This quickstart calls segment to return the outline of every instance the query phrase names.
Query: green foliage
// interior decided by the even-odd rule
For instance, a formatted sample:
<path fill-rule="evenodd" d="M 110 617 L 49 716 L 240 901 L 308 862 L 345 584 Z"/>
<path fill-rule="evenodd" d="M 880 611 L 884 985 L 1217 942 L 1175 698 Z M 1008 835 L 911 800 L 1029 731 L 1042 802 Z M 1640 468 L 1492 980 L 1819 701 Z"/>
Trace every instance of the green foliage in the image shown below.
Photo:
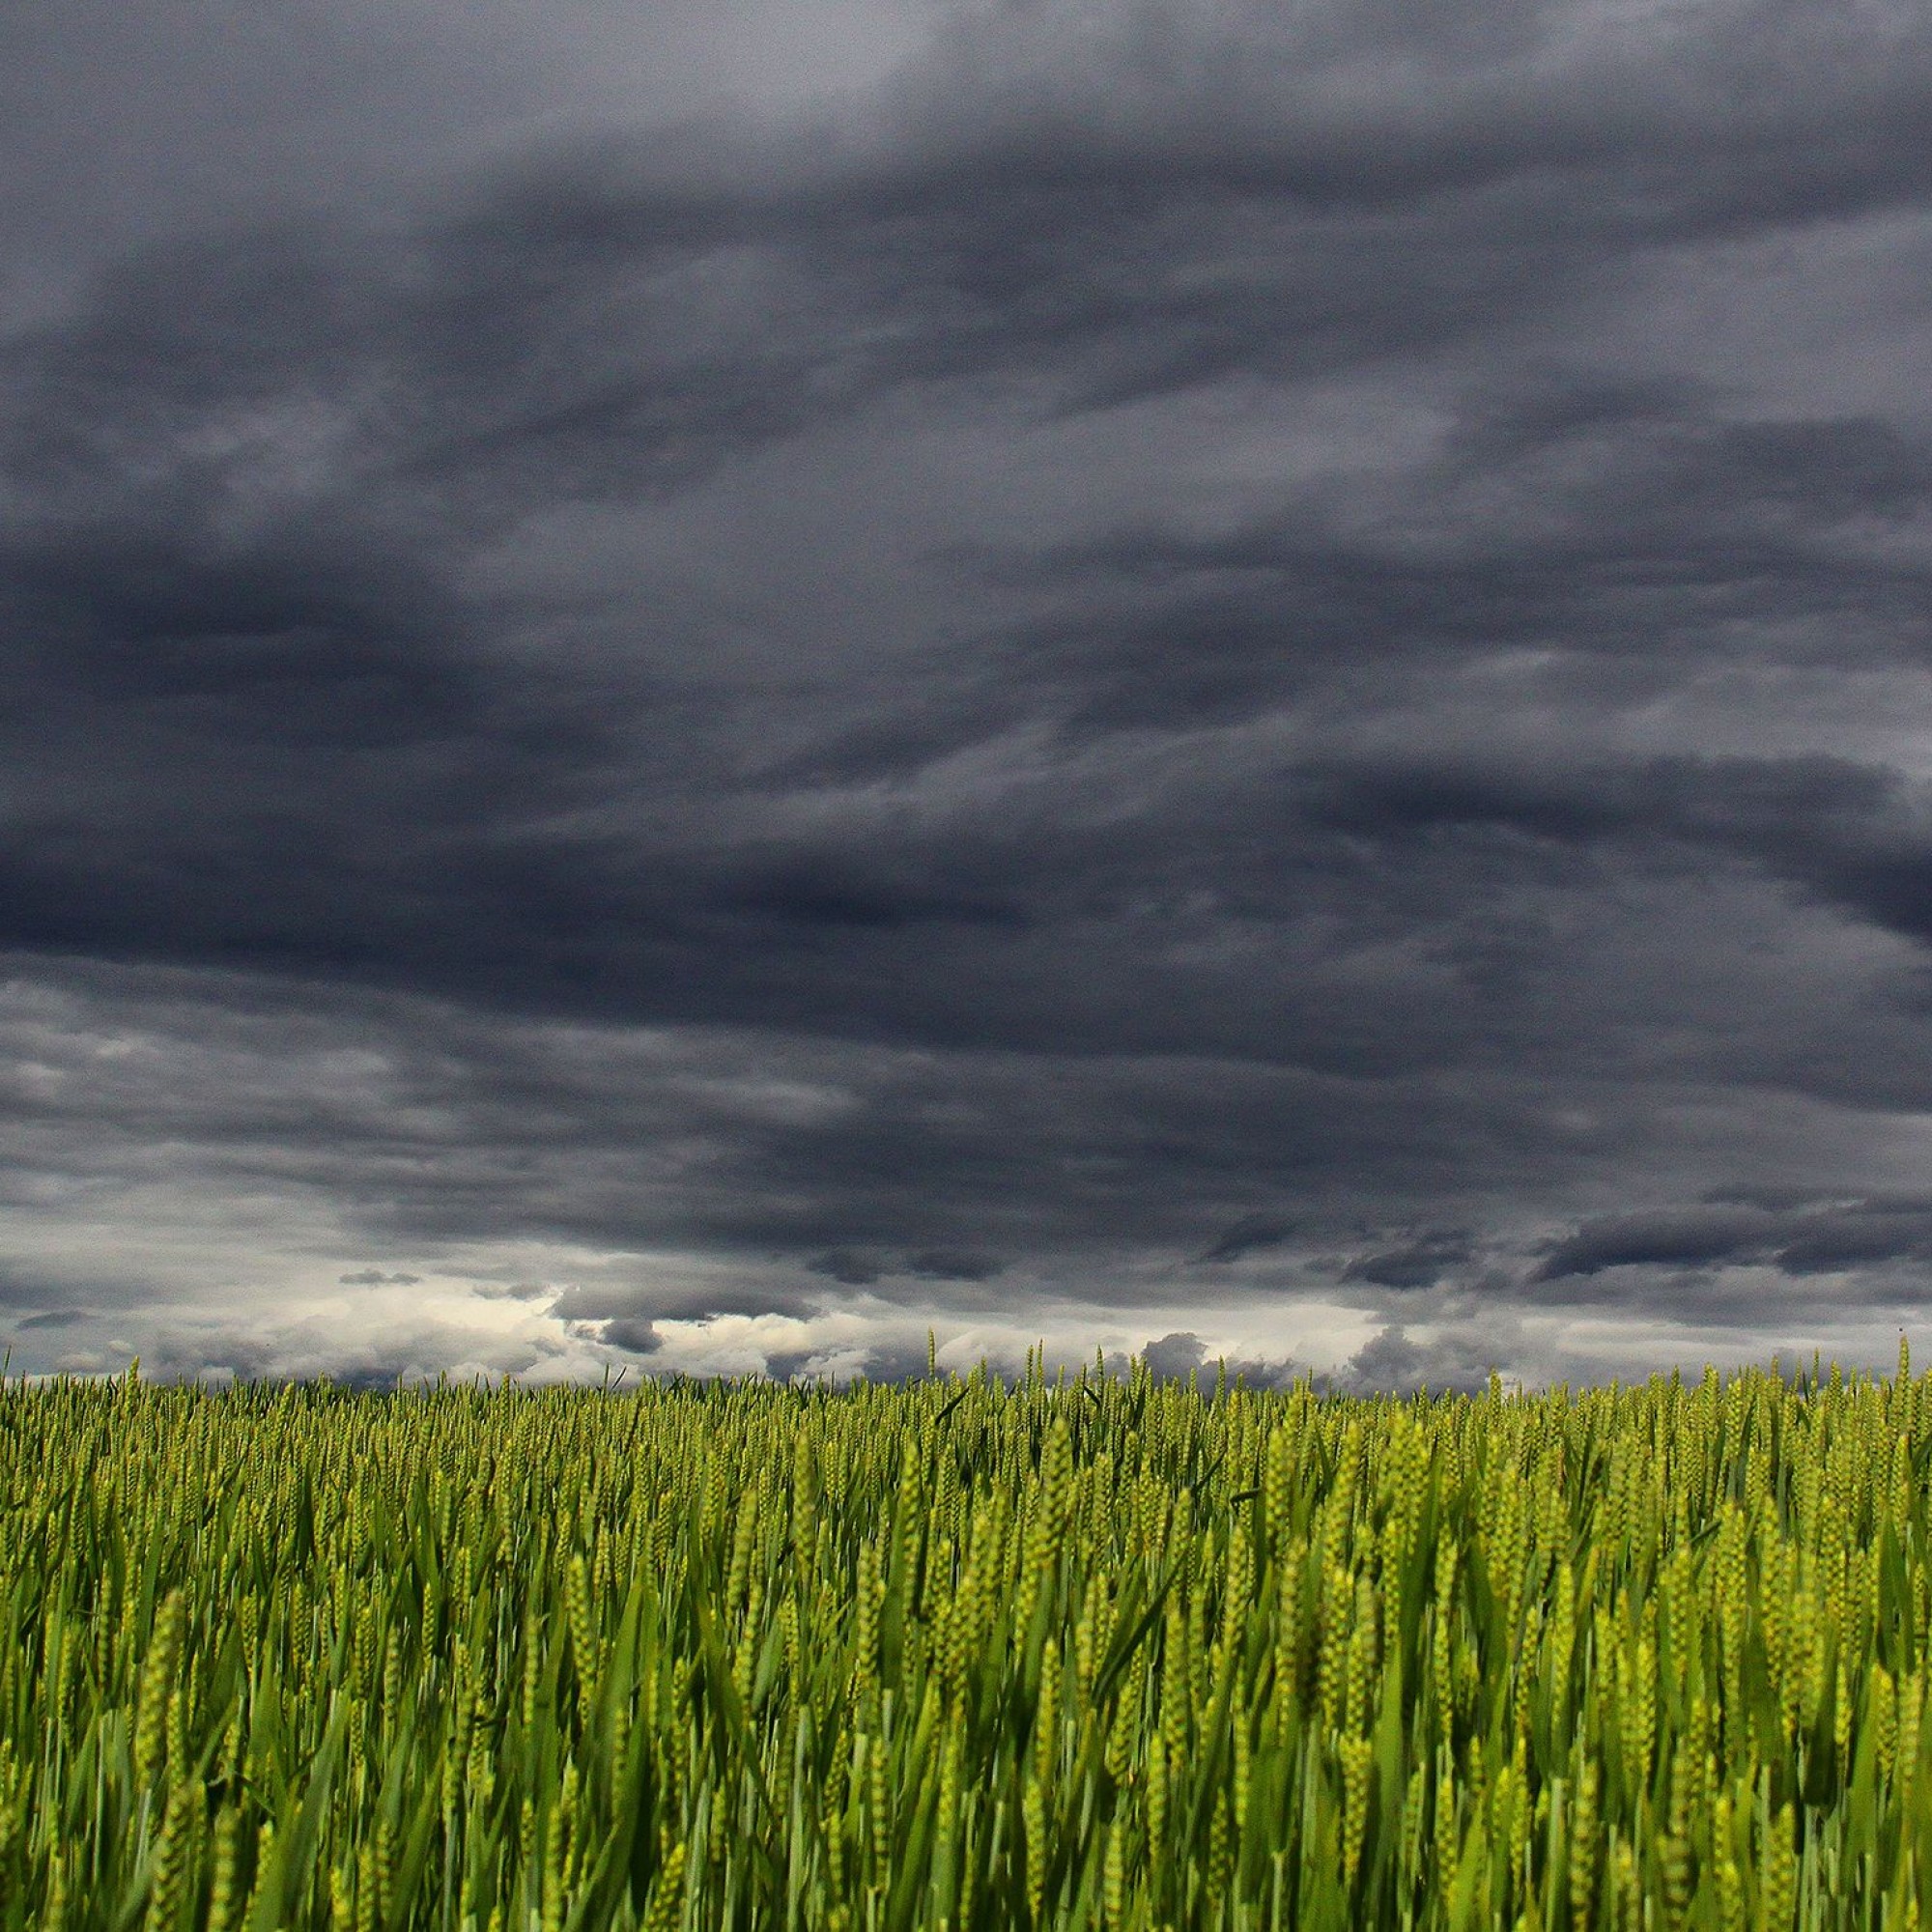
<path fill-rule="evenodd" d="M 1925 1706 L 1932 1386 L 1899 1377 L 1794 1386 L 1763 1374 L 1587 1392 L 1364 1401 L 1156 1385 L 1150 1377 L 946 1380 L 841 1391 L 666 1382 L 633 1394 L 445 1388 L 389 1395 L 56 1382 L 0 1392 L 0 1928 L 564 1932 L 720 1928 L 1899 1928 L 1919 1923 L 1932 1847 Z"/>

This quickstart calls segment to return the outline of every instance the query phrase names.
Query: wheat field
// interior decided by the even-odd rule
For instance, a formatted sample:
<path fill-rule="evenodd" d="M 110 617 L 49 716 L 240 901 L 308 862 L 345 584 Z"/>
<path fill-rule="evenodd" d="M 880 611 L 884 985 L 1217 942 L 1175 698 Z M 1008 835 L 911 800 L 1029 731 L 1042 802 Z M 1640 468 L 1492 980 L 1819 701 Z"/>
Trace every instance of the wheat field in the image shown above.
<path fill-rule="evenodd" d="M 1746 1374 L 1609 1389 L 1354 1400 L 1081 1373 L 830 1389 L 667 1380 L 630 1392 L 443 1386 L 387 1393 L 63 1380 L 5 1385 L 0 1427 L 0 1927 L 515 1932 L 599 1928 L 1900 1928 L 1918 1924 L 1932 1847 L 1925 1709 L 1932 1387 L 1902 1360 L 1893 1380 Z"/>

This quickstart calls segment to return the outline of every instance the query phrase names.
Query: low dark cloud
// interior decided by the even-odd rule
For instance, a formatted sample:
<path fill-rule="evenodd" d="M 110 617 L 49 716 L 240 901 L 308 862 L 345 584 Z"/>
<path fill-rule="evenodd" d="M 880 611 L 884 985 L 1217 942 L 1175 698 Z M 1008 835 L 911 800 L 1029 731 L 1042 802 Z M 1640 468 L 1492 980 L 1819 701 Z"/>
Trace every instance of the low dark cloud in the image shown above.
<path fill-rule="evenodd" d="M 1422 1390 L 1473 1393 L 1506 1363 L 1521 1359 L 1520 1338 L 1504 1340 L 1472 1324 L 1429 1341 L 1416 1340 L 1400 1324 L 1381 1329 L 1350 1357 L 1334 1378 L 1334 1385 L 1348 1393 L 1406 1395 Z"/>
<path fill-rule="evenodd" d="M 882 1251 L 840 1248 L 815 1256 L 806 1263 L 807 1271 L 846 1287 L 869 1287 L 893 1276 L 936 1282 L 980 1283 L 992 1280 L 1004 1271 L 1005 1264 L 1000 1259 L 966 1248 L 929 1248 L 898 1255 Z"/>
<path fill-rule="evenodd" d="M 1428 1236 L 1356 1256 L 1343 1270 L 1343 1282 L 1358 1282 L 1397 1290 L 1429 1288 L 1472 1258 L 1472 1244 L 1466 1234 L 1447 1233 Z"/>
<path fill-rule="evenodd" d="M 126 24 L 27 35 L 28 93 L 113 105 L 133 159 L 72 165 L 54 117 L 22 116 L 0 215 L 28 279 L 0 302 L 0 1300 L 107 1312 L 58 1340 L 77 1368 L 137 1347 L 190 1373 L 589 1372 L 599 1351 L 812 1376 L 923 1374 L 927 1324 L 1005 1351 L 1030 1333 L 1280 1378 L 1299 1359 L 1354 1386 L 1573 1371 L 1619 1352 L 1750 1343 L 1749 1311 L 1859 1346 L 1920 1295 L 1932 1220 L 1908 1195 L 1932 1097 L 1932 767 L 1925 764 L 1932 429 L 1921 396 L 1932 242 L 1932 38 L 1918 19 L 1759 6 L 1616 25 L 1583 8 L 967 11 L 635 24 L 495 1 L 496 42 L 449 22 L 396 26 L 389 63 L 424 101 L 408 133 L 318 13 L 304 160 L 252 109 L 226 146 L 128 81 L 154 51 Z M 219 51 L 183 19 L 167 100 L 206 99 Z M 232 53 L 264 101 L 286 97 L 287 63 L 246 35 Z M 775 80 L 759 36 L 791 36 L 796 82 Z M 657 76 L 625 119 L 622 62 Z"/>
<path fill-rule="evenodd" d="M 809 1271 L 846 1287 L 868 1287 L 877 1282 L 885 1271 L 885 1264 L 879 1258 L 849 1250 L 836 1250 L 815 1257 L 807 1264 Z"/>
<path fill-rule="evenodd" d="M 620 1319 L 604 1322 L 600 1337 L 605 1344 L 634 1355 L 647 1355 L 655 1353 L 663 1348 L 663 1339 L 648 1320 Z"/>
<path fill-rule="evenodd" d="M 1597 1274 L 1608 1268 L 1629 1265 L 1694 1266 L 1768 1254 L 1765 1218 L 1736 1210 L 1690 1209 L 1605 1218 L 1588 1225 L 1556 1244 L 1538 1272 L 1544 1281 Z"/>
<path fill-rule="evenodd" d="M 781 1382 L 789 1382 L 802 1374 L 808 1373 L 814 1359 L 814 1351 L 808 1350 L 771 1351 L 765 1359 L 765 1372 L 771 1379 Z"/>
<path fill-rule="evenodd" d="M 864 1353 L 858 1372 L 868 1382 L 896 1385 L 923 1378 L 928 1372 L 927 1356 L 923 1343 L 911 1337 L 902 1337 L 870 1346 Z M 834 1370 L 828 1378 L 837 1381 L 843 1379 Z"/>
<path fill-rule="evenodd" d="M 1184 1331 L 1178 1331 L 1148 1341 L 1140 1350 L 1140 1357 L 1154 1377 L 1164 1380 L 1183 1380 L 1200 1370 L 1206 1358 L 1206 1347 L 1199 1335 Z"/>
<path fill-rule="evenodd" d="M 1778 1209 L 1719 1204 L 1646 1213 L 1599 1217 L 1554 1244 L 1536 1272 L 1538 1281 L 1556 1282 L 1630 1266 L 1689 1268 L 1769 1264 L 1794 1277 L 1832 1274 L 1890 1264 L 1924 1267 L 1932 1263 L 1932 1201 L 1907 1199 L 1805 1205 Z"/>
<path fill-rule="evenodd" d="M 1204 1250 L 1198 1259 L 1204 1264 L 1218 1264 L 1238 1261 L 1250 1255 L 1278 1248 L 1291 1238 L 1296 1229 L 1294 1221 L 1261 1215 L 1247 1215 L 1235 1222 Z"/>
<path fill-rule="evenodd" d="M 1156 1379 L 1170 1381 L 1197 1380 L 1204 1388 L 1213 1387 L 1225 1375 L 1227 1382 L 1256 1389 L 1285 1389 L 1307 1373 L 1292 1359 L 1241 1354 L 1209 1356 L 1207 1345 L 1197 1333 L 1178 1330 L 1148 1341 L 1135 1352 Z M 1121 1359 L 1110 1365 L 1110 1373 L 1123 1373 L 1127 1362 Z"/>
<path fill-rule="evenodd" d="M 1005 1272 L 1006 1264 L 999 1258 L 966 1249 L 924 1249 L 905 1257 L 905 1271 L 918 1279 L 935 1282 L 978 1283 L 989 1282 Z"/>

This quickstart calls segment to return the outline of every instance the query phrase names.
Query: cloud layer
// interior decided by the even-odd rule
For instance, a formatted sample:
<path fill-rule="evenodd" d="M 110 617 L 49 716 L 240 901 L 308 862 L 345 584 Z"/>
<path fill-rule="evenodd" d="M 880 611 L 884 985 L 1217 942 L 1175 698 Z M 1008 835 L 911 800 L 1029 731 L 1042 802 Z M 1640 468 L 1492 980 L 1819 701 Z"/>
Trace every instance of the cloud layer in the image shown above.
<path fill-rule="evenodd" d="M 213 134 L 139 99 L 53 28 L 17 31 L 24 70 L 122 112 L 126 149 L 63 202 L 58 128 L 23 116 L 8 222 L 33 270 L 0 348 L 0 1040 L 15 1366 L 103 1368 L 136 1348 L 179 1372 L 601 1374 L 605 1365 L 845 1374 L 985 1352 L 1131 1350 L 1371 1384 L 1594 1374 L 1815 1346 L 1884 1356 L 1925 1295 L 1932 866 L 1928 327 L 1932 35 L 1916 12 L 1846 7 L 1318 9 L 1114 5 L 801 14 L 795 73 L 760 66 L 755 32 L 569 9 L 534 62 L 535 15 L 502 5 L 493 38 L 403 11 L 388 29 L 429 105 L 407 139 L 340 4 L 316 15 L 314 117 Z M 688 75 L 623 104 L 595 73 Z M 216 86 L 198 28 L 170 56 Z M 248 42 L 267 88 L 288 49 Z"/>

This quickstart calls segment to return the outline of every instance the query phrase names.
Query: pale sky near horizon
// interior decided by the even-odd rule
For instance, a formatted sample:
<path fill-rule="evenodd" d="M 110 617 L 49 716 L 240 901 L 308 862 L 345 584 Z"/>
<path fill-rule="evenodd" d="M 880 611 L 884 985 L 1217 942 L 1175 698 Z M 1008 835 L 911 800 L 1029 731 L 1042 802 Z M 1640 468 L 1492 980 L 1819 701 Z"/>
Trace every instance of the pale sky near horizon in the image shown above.
<path fill-rule="evenodd" d="M 1918 7 L 1768 5 L 792 5 L 41 0 L 0 19 L 0 1328 L 18 1371 L 258 1375 L 903 1374 L 937 1331 L 947 1362 L 1139 1351 L 1362 1387 L 1608 1377 L 1813 1351 L 1878 1365 L 1919 1324 L 1932 1275 L 1932 22 Z"/>

